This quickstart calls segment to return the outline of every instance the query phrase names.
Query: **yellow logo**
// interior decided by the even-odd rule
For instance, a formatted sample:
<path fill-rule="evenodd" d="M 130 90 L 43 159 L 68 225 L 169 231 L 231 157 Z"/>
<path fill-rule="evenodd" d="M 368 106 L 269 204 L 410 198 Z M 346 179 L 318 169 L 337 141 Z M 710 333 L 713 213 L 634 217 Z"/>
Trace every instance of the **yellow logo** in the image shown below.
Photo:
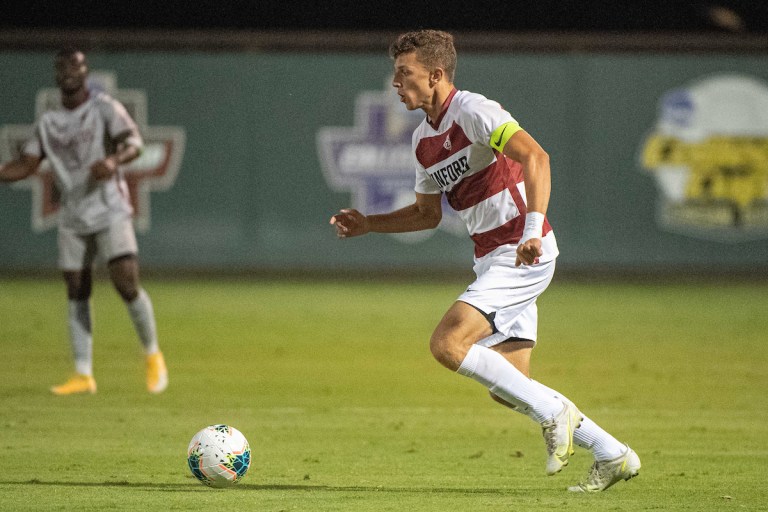
<path fill-rule="evenodd" d="M 659 119 L 656 126 L 643 144 L 640 164 L 654 176 L 660 193 L 658 220 L 662 227 L 694 236 L 724 240 L 746 240 L 768 236 L 768 86 L 751 78 L 738 75 L 722 75 L 703 80 L 685 88 L 668 92 L 662 99 Z"/>

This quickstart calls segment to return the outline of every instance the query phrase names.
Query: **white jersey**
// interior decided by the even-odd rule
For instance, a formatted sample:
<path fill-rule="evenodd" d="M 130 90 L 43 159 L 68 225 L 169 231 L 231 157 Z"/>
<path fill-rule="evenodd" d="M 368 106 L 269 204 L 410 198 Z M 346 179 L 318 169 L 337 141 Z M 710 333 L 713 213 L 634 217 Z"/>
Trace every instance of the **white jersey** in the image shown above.
<path fill-rule="evenodd" d="M 59 224 L 80 234 L 88 234 L 102 230 L 115 221 L 131 216 L 133 212 L 125 179 L 120 169 L 111 179 L 97 180 L 91 176 L 90 165 L 114 153 L 119 142 L 142 148 L 143 142 L 137 127 L 122 104 L 104 93 L 92 93 L 90 98 L 75 109 L 61 109 L 45 112 L 37 122 L 33 135 L 22 148 L 23 153 L 46 159 L 50 162 L 61 197 L 61 208 L 59 214 Z"/>
<path fill-rule="evenodd" d="M 523 234 L 527 210 L 525 189 L 521 164 L 510 159 L 490 146 L 490 135 L 497 127 L 516 120 L 496 102 L 489 100 L 482 95 L 454 89 L 446 101 L 441 114 L 431 125 L 427 118 L 414 130 L 412 142 L 416 160 L 416 178 L 415 191 L 424 194 L 446 194 L 448 202 L 465 222 L 470 235 L 475 244 L 474 254 L 476 261 L 497 250 L 504 252 L 515 249 Z M 542 234 L 542 255 L 538 261 L 552 261 L 559 253 L 550 223 L 545 219 Z"/>

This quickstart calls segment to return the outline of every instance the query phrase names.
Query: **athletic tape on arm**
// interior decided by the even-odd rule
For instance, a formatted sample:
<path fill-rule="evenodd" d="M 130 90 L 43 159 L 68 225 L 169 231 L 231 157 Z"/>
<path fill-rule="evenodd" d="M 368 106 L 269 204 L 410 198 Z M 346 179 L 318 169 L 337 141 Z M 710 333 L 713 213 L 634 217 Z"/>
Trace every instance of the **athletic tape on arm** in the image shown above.
<path fill-rule="evenodd" d="M 498 151 L 503 153 L 503 150 L 509 139 L 517 132 L 522 129 L 516 122 L 510 121 L 496 128 L 492 133 L 490 139 L 490 146 Z"/>

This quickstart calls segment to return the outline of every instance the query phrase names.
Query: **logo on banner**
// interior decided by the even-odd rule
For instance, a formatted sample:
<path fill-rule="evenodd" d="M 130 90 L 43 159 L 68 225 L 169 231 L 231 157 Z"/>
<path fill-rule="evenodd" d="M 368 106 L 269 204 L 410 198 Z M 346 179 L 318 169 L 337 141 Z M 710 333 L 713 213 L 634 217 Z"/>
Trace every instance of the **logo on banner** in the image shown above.
<path fill-rule="evenodd" d="M 383 91 L 363 91 L 357 95 L 354 108 L 355 122 L 352 127 L 323 127 L 318 130 L 316 138 L 318 154 L 326 181 L 334 191 L 351 193 L 351 206 L 366 214 L 386 213 L 414 203 L 415 165 L 411 139 L 414 130 L 425 117 L 422 110 L 408 111 L 401 103 L 393 88 L 387 82 Z M 443 198 L 443 218 L 438 228 L 459 236 L 466 235 L 466 226 Z M 433 230 L 414 233 L 407 233 L 391 235 L 405 242 L 416 242 L 432 236 Z M 450 148 L 451 141 L 447 138 L 444 145 Z"/>
<path fill-rule="evenodd" d="M 718 75 L 701 80 L 686 87 L 667 92 L 661 99 L 659 116 L 655 127 L 643 143 L 640 165 L 654 176 L 659 192 L 657 216 L 660 226 L 668 230 L 700 238 L 724 241 L 741 241 L 768 237 L 768 85 L 750 77 L 739 75 Z"/>
<path fill-rule="evenodd" d="M 103 91 L 122 103 L 138 126 L 145 144 L 142 154 L 136 159 L 123 167 L 134 210 L 134 223 L 138 232 L 148 231 L 150 224 L 150 193 L 167 190 L 172 187 L 179 172 L 185 145 L 185 130 L 180 126 L 149 126 L 147 114 L 147 97 L 145 91 L 134 89 L 118 89 L 116 75 L 111 72 L 94 71 L 89 74 L 88 85 L 92 91 Z M 41 232 L 56 226 L 61 197 L 54 181 L 54 175 L 48 160 L 44 159 L 35 174 L 25 180 L 15 183 L 13 187 L 32 189 L 32 227 L 34 231 Z M 33 125 L 5 125 L 0 128 L 0 161 L 7 161 L 17 157 L 26 140 L 32 135 Z M 56 88 L 45 88 L 38 91 L 34 118 L 38 118 L 46 111 L 60 108 L 60 91 Z"/>

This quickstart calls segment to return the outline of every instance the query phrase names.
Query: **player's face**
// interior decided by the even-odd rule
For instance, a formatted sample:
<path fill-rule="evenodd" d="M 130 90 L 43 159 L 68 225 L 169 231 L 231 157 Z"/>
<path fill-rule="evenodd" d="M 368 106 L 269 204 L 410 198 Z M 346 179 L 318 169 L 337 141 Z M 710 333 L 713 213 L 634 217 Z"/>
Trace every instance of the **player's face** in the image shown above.
<path fill-rule="evenodd" d="M 69 56 L 58 57 L 55 62 L 55 75 L 56 83 L 63 93 L 70 94 L 77 92 L 84 87 L 88 72 L 88 69 L 84 54 L 79 51 Z"/>
<path fill-rule="evenodd" d="M 394 75 L 392 85 L 397 89 L 397 93 L 408 110 L 414 110 L 429 106 L 433 91 L 430 85 L 430 71 L 419 61 L 416 51 L 399 55 L 395 60 L 394 67 Z"/>

